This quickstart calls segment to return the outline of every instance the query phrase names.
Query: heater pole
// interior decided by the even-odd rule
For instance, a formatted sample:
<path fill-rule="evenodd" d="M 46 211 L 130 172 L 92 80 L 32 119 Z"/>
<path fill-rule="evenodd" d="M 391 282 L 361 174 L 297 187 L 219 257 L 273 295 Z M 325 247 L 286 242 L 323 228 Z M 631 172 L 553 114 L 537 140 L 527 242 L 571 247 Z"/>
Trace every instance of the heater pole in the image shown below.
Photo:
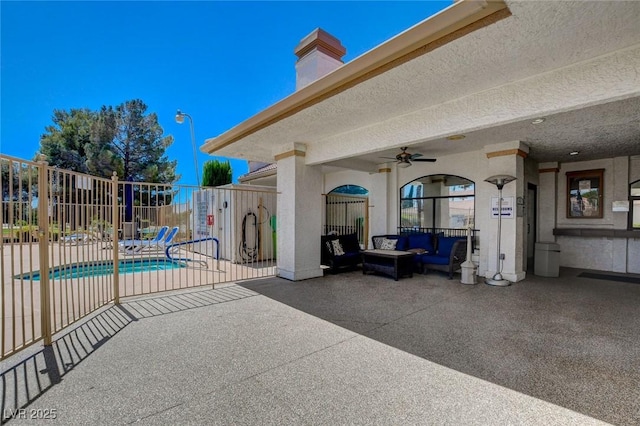
<path fill-rule="evenodd" d="M 499 209 L 498 214 L 498 223 L 497 236 L 498 234 L 497 243 L 497 254 L 496 273 L 493 279 L 502 280 L 500 264 L 501 250 L 501 229 L 502 207 L 502 188 L 499 191 L 499 196 L 498 205 Z"/>
<path fill-rule="evenodd" d="M 512 283 L 503 278 L 500 265 L 501 257 L 501 232 L 502 210 L 502 204 L 503 200 L 502 195 L 503 186 L 508 183 L 516 179 L 515 177 L 506 175 L 496 175 L 484 180 L 495 185 L 499 191 L 498 210 L 497 243 L 496 272 L 492 278 L 487 278 L 485 281 L 486 284 L 496 286 L 508 286 Z"/>

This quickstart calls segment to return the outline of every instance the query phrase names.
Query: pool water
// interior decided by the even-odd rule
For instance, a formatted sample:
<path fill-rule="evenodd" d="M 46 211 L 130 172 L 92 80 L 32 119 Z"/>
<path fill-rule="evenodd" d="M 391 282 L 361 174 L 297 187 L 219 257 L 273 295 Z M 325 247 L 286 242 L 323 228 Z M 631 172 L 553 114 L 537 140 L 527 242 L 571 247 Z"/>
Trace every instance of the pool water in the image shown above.
<path fill-rule="evenodd" d="M 113 261 L 98 261 L 89 263 L 65 265 L 51 268 L 49 276 L 50 279 L 67 279 L 89 277 L 94 277 L 114 274 L 114 265 Z M 177 262 L 163 258 L 159 259 L 125 259 L 119 261 L 119 274 L 126 274 L 144 272 L 164 271 L 186 267 L 184 263 Z M 28 274 L 25 274 L 16 278 L 29 279 L 39 281 L 41 276 L 39 271 Z"/>

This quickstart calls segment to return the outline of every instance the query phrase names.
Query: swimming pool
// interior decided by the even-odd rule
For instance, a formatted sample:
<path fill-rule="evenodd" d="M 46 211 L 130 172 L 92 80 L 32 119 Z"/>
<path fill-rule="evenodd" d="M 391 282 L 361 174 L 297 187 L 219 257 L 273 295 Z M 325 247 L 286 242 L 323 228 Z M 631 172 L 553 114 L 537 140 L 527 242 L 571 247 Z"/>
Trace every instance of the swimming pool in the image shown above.
<path fill-rule="evenodd" d="M 64 265 L 51 268 L 49 275 L 49 279 L 67 279 L 113 275 L 114 271 L 114 261 L 97 261 L 86 263 Z M 119 274 L 126 274 L 142 272 L 150 272 L 170 270 L 187 267 L 184 263 L 169 260 L 165 258 L 153 258 L 149 259 L 124 259 L 119 261 Z M 41 276 L 39 271 L 34 272 L 15 277 L 18 278 L 40 281 Z"/>

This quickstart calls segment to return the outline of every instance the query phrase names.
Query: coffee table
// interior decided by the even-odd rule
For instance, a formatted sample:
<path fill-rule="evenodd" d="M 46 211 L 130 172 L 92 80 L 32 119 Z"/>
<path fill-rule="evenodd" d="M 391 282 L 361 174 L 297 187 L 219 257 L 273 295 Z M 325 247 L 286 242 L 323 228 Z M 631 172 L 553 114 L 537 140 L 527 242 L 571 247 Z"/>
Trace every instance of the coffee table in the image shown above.
<path fill-rule="evenodd" d="M 413 273 L 413 259 L 416 253 L 403 251 L 391 250 L 371 249 L 373 250 L 366 250 L 362 252 L 363 262 L 362 264 L 363 274 L 370 272 L 379 272 L 393 277 L 396 281 L 402 276 L 408 276 L 412 277 Z"/>

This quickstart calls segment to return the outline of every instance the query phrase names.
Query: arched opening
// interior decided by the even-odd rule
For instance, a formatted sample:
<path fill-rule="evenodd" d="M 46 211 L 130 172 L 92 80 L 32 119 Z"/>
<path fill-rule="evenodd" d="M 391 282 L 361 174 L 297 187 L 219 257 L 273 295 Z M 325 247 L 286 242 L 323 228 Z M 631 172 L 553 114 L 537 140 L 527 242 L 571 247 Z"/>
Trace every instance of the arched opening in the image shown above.
<path fill-rule="evenodd" d="M 469 227 L 475 228 L 475 185 L 473 181 L 459 176 L 439 174 L 421 177 L 401 187 L 400 192 L 400 232 L 420 231 L 425 232 L 444 232 L 448 234 L 464 234 Z"/>
<path fill-rule="evenodd" d="M 342 185 L 329 192 L 325 197 L 325 207 L 324 234 L 334 234 L 339 235 L 356 234 L 360 245 L 365 247 L 368 236 L 368 190 L 358 185 Z"/>

